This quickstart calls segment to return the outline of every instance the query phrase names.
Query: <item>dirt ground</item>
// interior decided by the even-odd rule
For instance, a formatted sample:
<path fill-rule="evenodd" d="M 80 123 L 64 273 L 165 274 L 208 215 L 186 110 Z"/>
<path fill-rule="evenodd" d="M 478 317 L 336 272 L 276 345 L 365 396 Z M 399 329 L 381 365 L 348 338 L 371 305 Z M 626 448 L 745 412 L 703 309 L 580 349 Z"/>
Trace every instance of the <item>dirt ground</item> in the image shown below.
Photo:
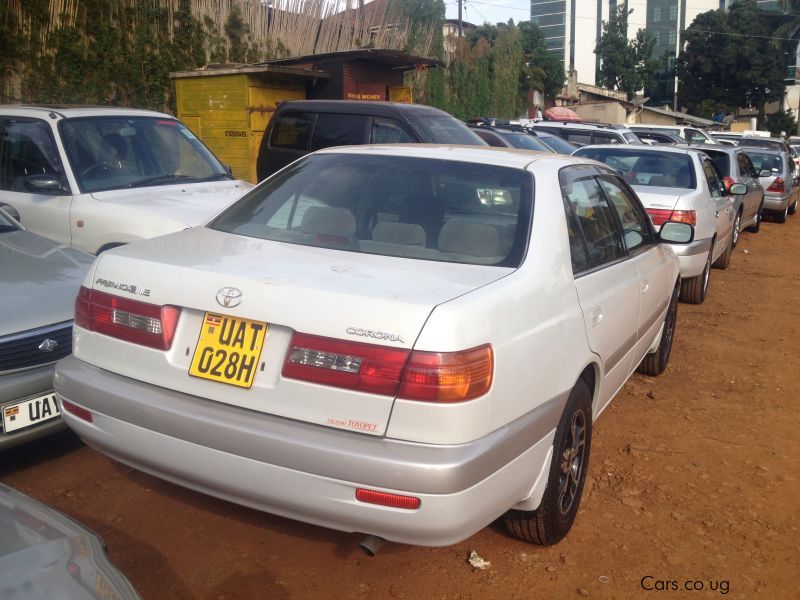
<path fill-rule="evenodd" d="M 759 234 L 743 234 L 728 271 L 713 270 L 708 300 L 701 306 L 680 305 L 677 337 L 668 370 L 657 379 L 635 375 L 595 424 L 588 483 L 579 515 L 569 537 L 553 548 L 534 547 L 510 538 L 498 522 L 459 544 L 443 548 L 420 548 L 388 543 L 378 555 L 369 559 L 357 547 L 359 536 L 330 531 L 247 509 L 174 486 L 120 465 L 86 447 L 69 434 L 9 452 L 0 460 L 0 479 L 82 521 L 106 538 L 110 555 L 145 599 L 322 598 L 472 599 L 647 598 L 800 598 L 800 538 L 798 530 L 800 436 L 797 299 L 800 295 L 800 215 L 783 225 L 765 221 Z M 466 560 L 472 549 L 492 565 L 486 570 L 474 570 Z"/>

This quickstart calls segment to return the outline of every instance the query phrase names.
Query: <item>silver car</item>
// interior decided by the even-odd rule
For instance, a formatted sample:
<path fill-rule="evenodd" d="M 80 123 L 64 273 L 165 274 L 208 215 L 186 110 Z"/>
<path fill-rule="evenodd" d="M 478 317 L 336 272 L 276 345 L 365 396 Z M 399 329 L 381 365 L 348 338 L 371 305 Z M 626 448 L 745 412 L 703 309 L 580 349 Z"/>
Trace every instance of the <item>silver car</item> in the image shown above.
<path fill-rule="evenodd" d="M 755 148 L 744 148 L 759 174 L 761 184 L 765 190 L 764 209 L 772 212 L 778 223 L 785 223 L 788 215 L 796 213 L 798 205 L 798 194 L 800 190 L 795 184 L 793 164 L 784 151 Z"/>
<path fill-rule="evenodd" d="M 726 269 L 731 259 L 734 215 L 733 194 L 744 194 L 747 188 L 737 183 L 726 190 L 711 160 L 701 147 L 688 147 L 633 145 L 584 146 L 573 154 L 602 162 L 618 171 L 633 188 L 641 200 L 657 230 L 667 221 L 681 221 L 695 225 L 695 239 L 691 244 L 672 246 L 680 260 L 681 288 L 681 300 L 695 304 L 703 303 L 708 289 L 711 267 Z"/>
<path fill-rule="evenodd" d="M 54 363 L 71 352 L 74 303 L 81 283 L 94 257 L 50 241 L 24 230 L 19 223 L 5 212 L 0 210 L 0 285 L 3 292 L 3 302 L 0 314 L 0 451 L 42 437 L 63 427 L 52 384 Z"/>
<path fill-rule="evenodd" d="M 740 232 L 746 228 L 753 233 L 759 231 L 765 194 L 759 178 L 759 174 L 744 148 L 720 145 L 704 145 L 702 149 L 709 156 L 721 175 L 726 190 L 730 190 L 731 186 L 736 183 L 744 184 L 747 188 L 747 193 L 734 196 L 733 205 L 734 214 L 733 247 L 737 245 Z"/>

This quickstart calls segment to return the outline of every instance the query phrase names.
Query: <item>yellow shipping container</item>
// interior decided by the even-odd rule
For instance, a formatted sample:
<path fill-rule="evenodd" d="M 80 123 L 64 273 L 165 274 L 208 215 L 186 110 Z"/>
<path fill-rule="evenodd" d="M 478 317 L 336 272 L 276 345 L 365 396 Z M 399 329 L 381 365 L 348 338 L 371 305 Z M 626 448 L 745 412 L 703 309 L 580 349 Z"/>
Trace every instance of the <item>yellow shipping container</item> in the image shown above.
<path fill-rule="evenodd" d="M 217 156 L 223 163 L 230 166 L 235 177 L 257 184 L 256 163 L 259 146 L 268 122 L 278 103 L 282 101 L 306 98 L 306 82 L 311 78 L 328 78 L 328 73 L 263 65 L 249 65 L 242 67 L 228 67 L 171 73 L 170 77 L 175 83 L 177 106 L 177 117 L 199 137 Z"/>

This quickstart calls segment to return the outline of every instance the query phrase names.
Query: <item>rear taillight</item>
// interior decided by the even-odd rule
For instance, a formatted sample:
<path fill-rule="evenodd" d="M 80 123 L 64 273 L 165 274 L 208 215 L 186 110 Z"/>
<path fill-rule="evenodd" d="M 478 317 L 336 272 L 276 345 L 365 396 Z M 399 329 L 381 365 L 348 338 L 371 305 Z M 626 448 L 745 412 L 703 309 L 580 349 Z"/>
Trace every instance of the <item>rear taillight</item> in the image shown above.
<path fill-rule="evenodd" d="M 479 397 L 487 392 L 491 386 L 493 375 L 493 355 L 491 346 L 486 345 L 465 351 L 445 353 L 413 351 L 403 374 L 402 385 L 399 392 L 401 398 L 434 402 L 458 402 Z"/>
<path fill-rule="evenodd" d="M 660 227 L 665 221 L 675 221 L 687 223 L 696 226 L 696 212 L 693 210 L 680 210 L 658 209 L 646 209 L 646 211 L 650 217 L 655 227 Z"/>
<path fill-rule="evenodd" d="M 726 191 L 730 191 L 731 186 L 735 184 L 736 183 L 734 179 L 732 177 L 728 176 L 724 176 L 722 180 Z"/>
<path fill-rule="evenodd" d="M 398 349 L 296 333 L 293 337 L 283 367 L 282 376 L 337 387 L 352 389 L 383 395 L 395 395 L 399 385 L 400 376 L 409 354 L 408 350 Z"/>
<path fill-rule="evenodd" d="M 282 370 L 283 377 L 382 395 L 396 395 L 405 399 L 433 402 L 456 402 L 470 400 L 486 393 L 491 386 L 493 374 L 493 353 L 489 345 L 458 352 L 429 352 L 413 351 L 296 333 L 293 337 Z"/>
<path fill-rule="evenodd" d="M 768 192 L 774 192 L 783 193 L 785 190 L 785 183 L 782 177 L 778 176 L 767 189 Z"/>
<path fill-rule="evenodd" d="M 181 309 L 174 306 L 160 306 L 129 299 L 81 287 L 75 305 L 75 324 L 85 329 L 134 343 L 162 350 L 168 350 L 171 346 Z"/>

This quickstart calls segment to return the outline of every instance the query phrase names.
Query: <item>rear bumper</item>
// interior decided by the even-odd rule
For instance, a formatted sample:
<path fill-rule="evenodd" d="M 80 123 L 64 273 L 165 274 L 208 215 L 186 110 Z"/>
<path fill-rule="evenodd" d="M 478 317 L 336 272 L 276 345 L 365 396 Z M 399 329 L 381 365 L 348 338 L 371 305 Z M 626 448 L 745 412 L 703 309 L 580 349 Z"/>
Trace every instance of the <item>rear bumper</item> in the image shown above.
<path fill-rule="evenodd" d="M 696 240 L 688 244 L 669 244 L 679 258 L 680 270 L 680 275 L 682 279 L 694 277 L 699 275 L 703 272 L 709 252 L 711 249 L 711 238 Z"/>
<path fill-rule="evenodd" d="M 424 545 L 446 545 L 465 539 L 529 496 L 537 475 L 544 471 L 555 428 L 568 396 L 554 399 L 516 421 L 472 443 L 448 446 L 435 446 L 376 437 L 298 422 L 202 399 L 122 377 L 70 357 L 58 363 L 54 385 L 60 401 L 67 400 L 93 412 L 92 424 L 62 411 L 65 421 L 87 444 L 131 466 L 198 491 L 264 511 L 338 530 L 367 533 L 400 542 Z M 414 511 L 357 502 L 354 491 L 359 487 L 419 497 L 422 505 Z"/>
<path fill-rule="evenodd" d="M 0 410 L 5 406 L 30 398 L 43 395 L 53 391 L 53 381 L 54 363 L 7 374 L 0 376 Z M 38 439 L 65 429 L 65 425 L 59 417 L 30 427 L 7 434 L 2 430 L 2 421 L 0 417 L 0 450 L 5 450 Z"/>
<path fill-rule="evenodd" d="M 765 194 L 763 209 L 771 211 L 782 212 L 797 198 L 796 194 L 777 195 Z"/>

